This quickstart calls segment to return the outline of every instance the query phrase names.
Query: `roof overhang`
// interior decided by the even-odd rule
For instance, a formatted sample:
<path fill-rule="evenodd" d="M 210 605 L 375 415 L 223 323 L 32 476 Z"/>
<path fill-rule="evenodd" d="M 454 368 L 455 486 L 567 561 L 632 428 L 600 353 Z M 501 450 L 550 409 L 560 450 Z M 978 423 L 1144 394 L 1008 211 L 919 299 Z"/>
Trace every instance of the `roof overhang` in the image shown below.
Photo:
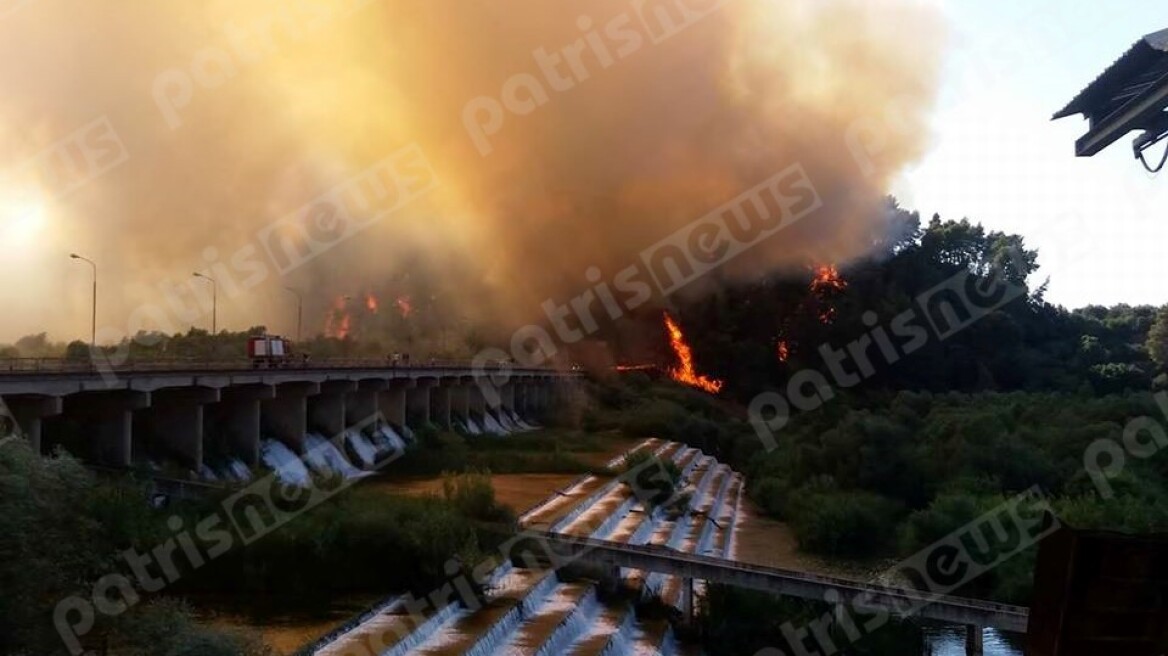
<path fill-rule="evenodd" d="M 1053 116 L 1055 120 L 1079 114 L 1084 116 L 1090 121 L 1090 130 L 1076 142 L 1076 155 L 1087 157 L 1095 155 L 1132 131 L 1141 130 L 1158 137 L 1168 130 L 1168 29 L 1148 35 L 1139 41 L 1064 108 Z"/>

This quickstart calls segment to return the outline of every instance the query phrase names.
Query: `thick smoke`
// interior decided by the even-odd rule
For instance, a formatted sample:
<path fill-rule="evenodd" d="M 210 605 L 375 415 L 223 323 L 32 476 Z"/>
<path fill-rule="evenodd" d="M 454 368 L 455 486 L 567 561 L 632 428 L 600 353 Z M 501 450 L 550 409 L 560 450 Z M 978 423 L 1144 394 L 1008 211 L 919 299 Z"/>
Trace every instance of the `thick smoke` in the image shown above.
<path fill-rule="evenodd" d="M 722 274 L 739 277 L 819 261 L 843 262 L 863 255 L 883 230 L 880 202 L 893 178 L 923 152 L 943 33 L 933 12 L 912 2 L 841 0 L 596 0 L 577 7 L 543 0 L 476 1 L 336 0 L 174 3 L 87 3 L 35 0 L 0 20 L 0 158 L 8 173 L 0 187 L 6 249 L 3 338 L 45 327 L 61 337 L 83 336 L 88 326 L 89 271 L 65 256 L 73 250 L 98 260 L 102 280 L 99 322 L 108 337 L 155 326 L 170 331 L 208 324 L 209 292 L 190 272 L 205 271 L 220 280 L 220 325 L 236 329 L 261 323 L 288 332 L 295 319 L 290 286 L 306 291 L 305 330 L 319 330 L 333 298 L 424 278 L 430 298 L 467 316 L 494 316 L 509 324 L 536 319 L 546 298 L 564 303 L 596 283 L 585 272 L 597 267 L 605 280 L 637 261 L 641 251 L 786 168 L 800 164 L 824 207 L 733 261 Z M 414 199 L 310 260 L 285 259 L 267 227 L 404 148 L 412 149 Z M 81 146 L 29 158 L 103 116 L 120 146 L 99 125 L 80 139 Z M 349 217 L 371 219 L 388 206 L 376 204 Z"/>

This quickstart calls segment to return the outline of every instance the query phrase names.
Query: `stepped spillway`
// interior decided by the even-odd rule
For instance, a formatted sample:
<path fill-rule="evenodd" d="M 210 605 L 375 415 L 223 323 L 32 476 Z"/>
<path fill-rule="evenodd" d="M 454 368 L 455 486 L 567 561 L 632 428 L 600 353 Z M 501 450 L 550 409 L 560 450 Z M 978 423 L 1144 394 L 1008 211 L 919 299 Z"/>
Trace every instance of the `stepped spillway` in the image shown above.
<path fill-rule="evenodd" d="M 389 606 L 387 611 L 376 613 L 316 653 L 340 656 L 352 652 L 341 645 L 376 644 L 379 648 L 368 653 L 445 655 L 466 654 L 487 656 L 661 654 L 697 653 L 678 644 L 667 621 L 641 621 L 629 603 L 603 604 L 597 584 L 587 581 L 563 581 L 555 571 L 525 569 L 506 563 L 497 567 L 488 586 L 488 603 L 474 611 L 454 604 L 413 619 L 402 614 L 402 609 Z M 682 473 L 682 487 L 689 496 L 689 510 L 672 517 L 662 508 L 647 507 L 619 477 L 585 475 L 520 516 L 522 527 L 611 541 L 664 546 L 690 553 L 727 556 L 743 489 L 742 476 L 694 448 L 650 438 L 607 464 L 616 471 L 630 452 L 647 451 L 676 464 Z M 664 602 L 679 606 L 683 583 L 674 577 L 623 569 L 620 575 L 628 587 L 658 594 Z M 375 633 L 388 634 L 376 642 L 369 642 Z M 704 588 L 695 582 L 696 595 Z"/>

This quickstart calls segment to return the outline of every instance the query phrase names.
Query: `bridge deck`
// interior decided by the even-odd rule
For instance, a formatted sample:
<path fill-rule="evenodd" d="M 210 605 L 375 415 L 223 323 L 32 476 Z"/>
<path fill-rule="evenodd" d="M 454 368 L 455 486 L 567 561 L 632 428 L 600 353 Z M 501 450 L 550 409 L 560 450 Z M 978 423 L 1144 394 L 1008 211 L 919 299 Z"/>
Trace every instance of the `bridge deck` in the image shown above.
<path fill-rule="evenodd" d="M 607 566 L 620 566 L 749 588 L 781 595 L 823 601 L 827 592 L 833 591 L 860 611 L 873 615 L 883 612 L 902 617 L 914 616 L 946 622 L 1020 632 L 1027 631 L 1028 608 L 907 589 L 870 584 L 857 581 L 752 565 L 724 559 L 679 552 L 668 548 L 617 543 L 544 532 L 541 536 L 560 555 L 597 562 Z"/>

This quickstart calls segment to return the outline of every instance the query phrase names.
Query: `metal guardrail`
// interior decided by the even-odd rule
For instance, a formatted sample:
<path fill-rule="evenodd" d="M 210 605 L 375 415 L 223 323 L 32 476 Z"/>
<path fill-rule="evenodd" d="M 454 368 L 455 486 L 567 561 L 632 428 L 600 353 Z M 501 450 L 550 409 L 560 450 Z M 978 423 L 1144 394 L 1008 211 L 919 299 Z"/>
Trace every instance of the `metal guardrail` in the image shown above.
<path fill-rule="evenodd" d="M 741 562 L 687 553 L 659 546 L 625 544 L 548 532 L 536 532 L 551 542 L 569 546 L 642 555 L 696 565 L 702 565 L 736 572 L 757 574 L 782 579 L 786 579 L 850 590 L 857 593 L 870 592 L 892 596 L 898 596 L 914 602 L 962 607 L 988 613 L 1000 613 L 1024 618 L 1028 616 L 1029 608 L 963 597 L 932 595 L 911 589 L 865 583 L 857 580 L 830 577 L 796 571 L 765 567 Z"/>
<path fill-rule="evenodd" d="M 131 361 L 116 365 L 95 363 L 91 360 L 72 360 L 61 358 L 0 358 L 0 374 L 70 374 L 178 372 L 201 372 L 205 371 L 226 372 L 343 370 L 350 369 L 437 370 L 464 371 L 474 369 L 490 371 L 502 371 L 550 373 L 563 371 L 552 367 L 532 367 L 500 363 L 478 364 L 468 361 L 435 360 L 404 363 L 381 358 L 327 358 L 303 360 L 294 358 L 277 366 L 262 365 L 257 366 L 247 359 L 212 361 L 193 359 L 159 359 Z"/>

